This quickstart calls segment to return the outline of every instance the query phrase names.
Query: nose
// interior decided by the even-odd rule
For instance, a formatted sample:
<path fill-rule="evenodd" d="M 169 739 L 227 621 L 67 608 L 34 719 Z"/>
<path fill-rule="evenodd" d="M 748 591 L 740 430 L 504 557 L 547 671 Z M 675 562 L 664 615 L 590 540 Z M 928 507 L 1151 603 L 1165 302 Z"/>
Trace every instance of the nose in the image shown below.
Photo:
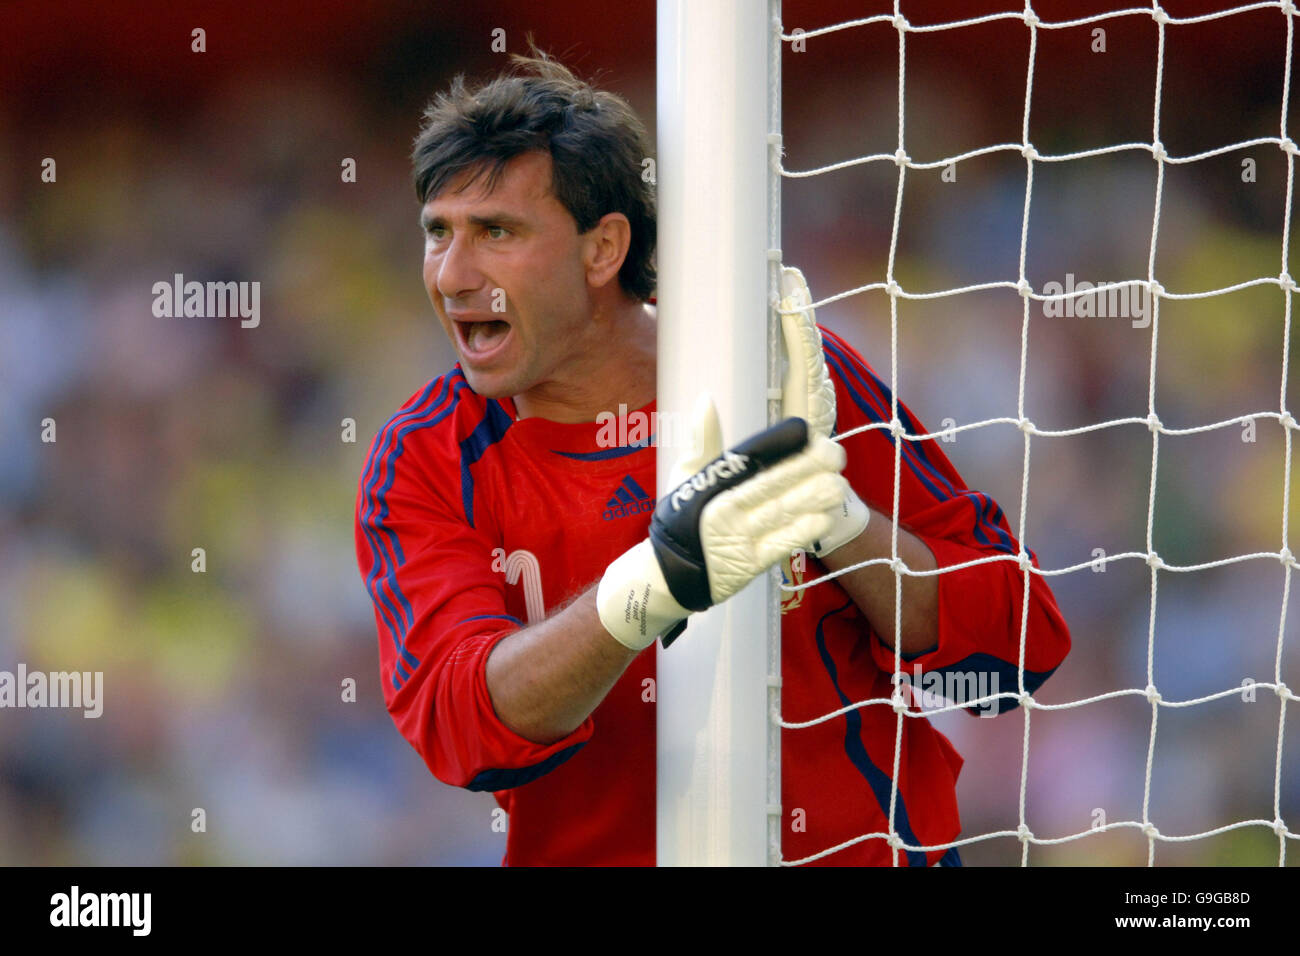
<path fill-rule="evenodd" d="M 438 292 L 447 300 L 456 300 L 479 289 L 483 283 L 484 277 L 477 267 L 475 253 L 471 243 L 466 237 L 454 236 L 451 240 L 436 257 L 436 270 L 435 283 Z"/>

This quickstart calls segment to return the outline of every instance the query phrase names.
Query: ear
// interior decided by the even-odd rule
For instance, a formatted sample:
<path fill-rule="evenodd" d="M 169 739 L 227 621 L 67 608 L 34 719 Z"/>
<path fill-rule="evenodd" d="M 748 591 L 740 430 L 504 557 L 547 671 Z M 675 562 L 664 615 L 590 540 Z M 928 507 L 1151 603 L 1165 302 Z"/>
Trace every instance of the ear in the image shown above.
<path fill-rule="evenodd" d="M 594 288 L 601 288 L 616 278 L 630 248 L 630 222 L 624 214 L 615 212 L 606 214 L 584 236 L 584 262 L 588 284 Z"/>

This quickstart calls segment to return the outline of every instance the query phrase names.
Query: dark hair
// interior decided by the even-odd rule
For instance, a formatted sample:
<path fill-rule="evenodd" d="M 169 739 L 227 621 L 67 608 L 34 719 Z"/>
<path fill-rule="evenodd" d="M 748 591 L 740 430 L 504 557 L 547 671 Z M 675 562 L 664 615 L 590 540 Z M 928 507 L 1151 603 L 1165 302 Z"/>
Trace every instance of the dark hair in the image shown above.
<path fill-rule="evenodd" d="M 437 95 L 427 108 L 412 154 L 415 190 L 422 205 L 439 194 L 455 176 L 466 170 L 474 171 L 466 187 L 487 173 L 487 189 L 494 189 L 508 161 L 529 151 L 548 151 L 552 159 L 552 193 L 574 218 L 579 234 L 589 231 L 606 213 L 619 212 L 630 222 L 630 245 L 618 276 L 622 289 L 642 302 L 652 297 L 655 287 L 656 208 L 652 184 L 642 178 L 643 162 L 649 155 L 647 131 L 627 102 L 617 95 L 595 89 L 557 61 L 534 49 L 536 56 L 513 55 L 513 68 L 476 88 L 467 87 L 463 74 L 456 76 L 448 90 Z"/>

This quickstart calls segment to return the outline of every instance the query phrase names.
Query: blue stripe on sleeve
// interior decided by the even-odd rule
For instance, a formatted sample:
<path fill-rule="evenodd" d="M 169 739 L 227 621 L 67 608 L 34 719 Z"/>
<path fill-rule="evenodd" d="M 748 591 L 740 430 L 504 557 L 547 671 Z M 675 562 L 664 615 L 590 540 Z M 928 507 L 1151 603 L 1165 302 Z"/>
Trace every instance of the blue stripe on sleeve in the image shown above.
<path fill-rule="evenodd" d="M 373 560 L 367 586 L 377 604 L 390 613 L 383 615 L 398 652 L 396 670 L 390 679 L 397 690 L 421 662 L 404 646 L 407 633 L 414 622 L 413 611 L 397 580 L 396 571 L 406 561 L 395 532 L 384 524 L 390 512 L 386 497 L 396 477 L 395 461 L 402 455 L 404 438 L 411 432 L 436 425 L 452 413 L 458 404 L 461 392 L 468 384 L 460 370 L 456 370 L 431 383 L 411 407 L 393 417 L 381 431 L 369 464 L 370 473 L 363 486 L 366 504 L 362 514 L 362 525 L 371 547 Z M 384 583 L 400 605 L 400 612 L 382 592 Z M 429 394 L 440 385 L 437 395 L 430 402 Z M 446 397 L 450 385 L 450 402 Z"/>
<path fill-rule="evenodd" d="M 404 655 L 399 635 L 402 623 L 400 612 L 376 582 L 389 561 L 389 552 L 379 534 L 381 527 L 372 518 L 376 501 L 372 491 L 383 467 L 376 469 L 376 464 L 382 461 L 384 451 L 392 437 L 393 430 L 403 422 L 442 402 L 447 392 L 447 379 L 443 377 L 431 382 L 410 408 L 393 416 L 382 428 L 368 459 L 365 472 L 368 476 L 363 483 L 363 496 L 365 503 L 361 517 L 362 528 L 371 549 L 372 567 L 364 584 L 379 608 L 399 656 L 399 668 L 402 656 L 413 666 L 418 666 L 418 660 L 407 651 Z M 440 383 L 442 387 L 430 404 L 429 396 Z"/>
<path fill-rule="evenodd" d="M 884 817 L 888 821 L 892 781 L 888 774 L 873 764 L 862 739 L 862 716 L 860 710 L 854 709 L 845 713 L 846 728 L 844 746 L 848 758 L 868 783 Z M 852 703 L 842 690 L 838 682 L 837 669 L 826 645 L 824 626 L 827 619 L 854 606 L 851 600 L 822 616 L 816 627 L 816 641 L 820 657 L 843 707 Z M 898 834 L 906 843 L 917 846 L 921 845 L 911 828 L 904 799 L 900 789 L 897 800 L 895 819 Z M 926 854 L 920 851 L 904 850 L 909 866 L 927 866 Z"/>
<path fill-rule="evenodd" d="M 396 459 L 402 455 L 405 437 L 411 432 L 435 426 L 452 414 L 458 404 L 461 392 L 468 384 L 458 369 L 451 377 L 453 381 L 451 400 L 431 417 L 408 419 L 395 432 L 395 441 L 380 465 L 380 471 L 387 467 L 387 477 L 380 486 L 375 499 L 380 505 L 375 521 L 378 527 L 382 528 L 393 543 L 395 558 L 388 566 L 384 580 L 402 607 L 405 614 L 398 619 L 400 637 L 399 650 L 401 656 L 407 659 L 412 671 L 419 666 L 419 661 L 405 648 L 405 641 L 414 622 L 413 610 L 402 590 L 396 576 L 398 567 L 406 562 L 394 531 L 384 524 L 389 514 L 387 496 L 396 477 Z M 403 681 L 410 676 L 402 674 Z"/>
<path fill-rule="evenodd" d="M 503 619 L 524 627 L 524 622 L 517 618 L 511 615 L 502 613 L 504 614 L 487 614 L 471 616 L 457 623 L 461 624 L 480 620 Z"/>
<path fill-rule="evenodd" d="M 960 497 L 969 500 L 976 515 L 972 533 L 979 543 L 1009 554 L 1018 554 L 1011 544 L 1009 535 L 988 516 L 991 500 L 981 493 L 968 490 L 958 491 L 929 457 L 923 443 L 903 440 L 902 461 L 938 503 Z M 888 423 L 892 392 L 876 376 L 868 371 L 872 382 L 868 383 L 851 358 L 833 342 L 825 339 L 828 367 L 835 369 L 858 408 L 873 422 Z M 900 421 L 909 435 L 921 434 L 921 429 L 901 402 L 899 408 Z M 893 445 L 895 437 L 887 430 L 882 430 L 883 436 Z M 881 395 L 885 404 L 880 408 Z"/>
<path fill-rule="evenodd" d="M 988 673 L 997 685 L 988 687 L 989 693 L 1019 692 L 1018 663 L 1007 661 L 985 652 L 977 652 L 949 665 L 924 670 L 923 674 L 945 675 L 951 673 L 973 674 Z M 1042 673 L 1025 668 L 1025 691 L 1033 694 L 1054 672 L 1056 667 Z M 1019 701 L 1013 698 L 1000 698 L 995 701 L 998 715 L 1019 706 Z M 983 706 L 965 708 L 972 713 L 978 713 Z"/>
<path fill-rule="evenodd" d="M 464 788 L 473 791 L 499 791 L 522 786 L 537 779 L 553 770 L 568 760 L 584 746 L 587 741 L 583 741 L 565 749 L 558 751 L 546 759 L 529 767 L 505 769 L 493 769 L 481 771 Z"/>

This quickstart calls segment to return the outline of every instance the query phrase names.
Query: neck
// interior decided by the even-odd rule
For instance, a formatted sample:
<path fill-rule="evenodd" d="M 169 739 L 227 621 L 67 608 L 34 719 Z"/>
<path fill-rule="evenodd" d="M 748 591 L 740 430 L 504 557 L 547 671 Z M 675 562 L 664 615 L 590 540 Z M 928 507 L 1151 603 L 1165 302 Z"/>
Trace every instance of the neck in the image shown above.
<path fill-rule="evenodd" d="M 538 417 L 565 423 L 596 421 L 601 412 L 617 412 L 620 404 L 635 410 L 650 402 L 655 397 L 657 324 L 654 305 L 633 301 L 624 301 L 614 308 L 597 311 L 579 348 L 575 349 L 576 360 L 553 378 L 538 383 L 526 392 L 513 397 L 519 418 Z"/>

